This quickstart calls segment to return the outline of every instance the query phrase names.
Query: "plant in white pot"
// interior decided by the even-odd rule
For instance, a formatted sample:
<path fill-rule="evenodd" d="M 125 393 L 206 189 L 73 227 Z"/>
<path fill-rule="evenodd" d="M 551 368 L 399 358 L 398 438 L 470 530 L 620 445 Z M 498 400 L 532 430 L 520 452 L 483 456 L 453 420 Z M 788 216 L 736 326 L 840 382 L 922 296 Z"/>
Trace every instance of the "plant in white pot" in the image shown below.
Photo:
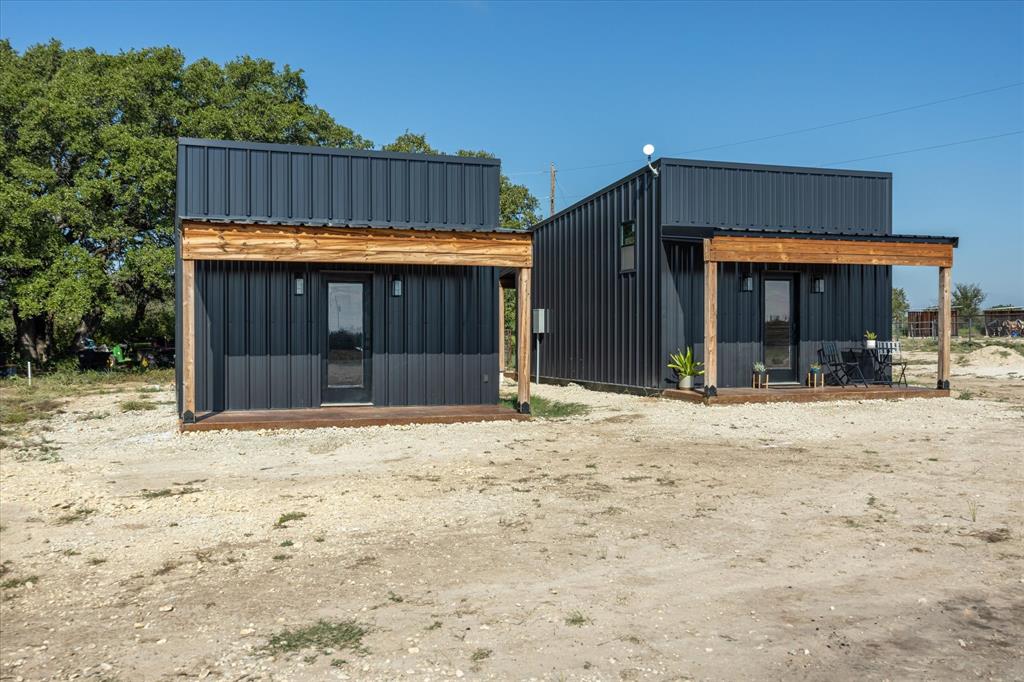
<path fill-rule="evenodd" d="M 678 388 L 683 389 L 693 389 L 694 377 L 704 374 L 701 368 L 703 363 L 694 361 L 692 347 L 688 347 L 685 353 L 678 349 L 676 353 L 670 355 L 670 362 L 667 366 L 678 374 Z"/>
<path fill-rule="evenodd" d="M 869 330 L 864 332 L 864 347 L 867 349 L 873 349 L 876 347 L 877 335 L 876 333 Z"/>

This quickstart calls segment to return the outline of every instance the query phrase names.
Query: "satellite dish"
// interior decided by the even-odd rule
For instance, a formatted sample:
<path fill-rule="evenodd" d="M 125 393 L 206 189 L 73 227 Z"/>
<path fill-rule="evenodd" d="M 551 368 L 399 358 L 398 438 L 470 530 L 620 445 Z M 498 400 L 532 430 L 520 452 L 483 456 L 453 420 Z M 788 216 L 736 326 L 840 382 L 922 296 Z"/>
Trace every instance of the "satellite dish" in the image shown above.
<path fill-rule="evenodd" d="M 653 155 L 655 150 L 654 145 L 650 144 L 646 144 L 643 148 L 643 154 L 649 157 Z"/>

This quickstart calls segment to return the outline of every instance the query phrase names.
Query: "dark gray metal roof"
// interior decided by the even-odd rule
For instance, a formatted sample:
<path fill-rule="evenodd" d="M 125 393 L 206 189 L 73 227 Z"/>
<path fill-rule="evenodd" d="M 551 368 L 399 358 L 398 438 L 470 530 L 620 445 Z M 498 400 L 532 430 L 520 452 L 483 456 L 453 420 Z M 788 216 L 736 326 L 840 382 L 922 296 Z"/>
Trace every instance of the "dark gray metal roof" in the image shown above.
<path fill-rule="evenodd" d="M 788 229 L 751 229 L 724 227 L 712 227 L 662 226 L 661 231 L 662 239 L 677 240 L 701 239 L 720 235 L 758 237 L 769 235 L 780 235 L 794 238 L 860 240 L 879 242 L 932 243 L 950 244 L 957 248 L 959 238 L 948 236 L 900 234 L 880 235 L 835 231 L 819 231 Z"/>
<path fill-rule="evenodd" d="M 733 170 L 780 172 L 850 177 L 866 177 L 883 179 L 892 177 L 891 172 L 797 166 L 732 162 L 663 157 L 657 160 L 656 165 L 675 165 Z"/>
<path fill-rule="evenodd" d="M 179 138 L 177 158 L 177 219 L 225 222 L 404 228 L 411 229 L 497 231 L 499 210 L 500 160 L 489 158 L 425 155 L 353 149 L 185 138 Z"/>
<path fill-rule="evenodd" d="M 665 157 L 652 162 L 659 172 L 660 222 L 665 225 L 689 225 L 799 229 L 874 234 L 891 233 L 891 173 L 885 172 L 697 160 Z M 649 171 L 643 166 L 535 225 L 532 229 L 543 228 L 556 218 Z"/>
<path fill-rule="evenodd" d="M 288 219 L 267 219 L 257 218 L 229 219 L 213 218 L 206 216 L 180 216 L 180 221 L 203 222 L 221 224 L 254 225 L 273 225 L 350 228 L 362 228 L 369 227 L 364 223 L 358 222 L 316 221 L 312 220 L 300 221 Z M 527 233 L 522 229 L 499 227 L 455 227 L 424 225 L 372 225 L 373 229 L 394 230 L 404 230 L 409 229 L 432 232 L 468 232 L 491 233 Z"/>

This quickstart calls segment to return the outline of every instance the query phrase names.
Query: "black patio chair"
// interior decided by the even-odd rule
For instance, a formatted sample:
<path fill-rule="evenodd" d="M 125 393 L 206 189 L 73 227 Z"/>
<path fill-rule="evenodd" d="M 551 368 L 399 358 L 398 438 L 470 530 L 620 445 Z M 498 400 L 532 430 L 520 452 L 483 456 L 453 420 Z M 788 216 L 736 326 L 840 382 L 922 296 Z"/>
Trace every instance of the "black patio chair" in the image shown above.
<path fill-rule="evenodd" d="M 867 387 L 867 382 L 862 373 L 859 362 L 852 352 L 840 350 L 835 342 L 824 342 L 818 352 L 820 363 L 826 371 L 826 382 L 830 376 L 836 385 L 845 386 L 860 383 Z"/>
<path fill-rule="evenodd" d="M 907 381 L 905 375 L 908 364 L 903 358 L 899 341 L 878 341 L 876 347 L 876 359 L 878 366 L 878 373 L 888 378 L 887 384 L 891 387 L 895 384 L 907 386 Z M 900 372 L 897 377 L 897 368 Z"/>

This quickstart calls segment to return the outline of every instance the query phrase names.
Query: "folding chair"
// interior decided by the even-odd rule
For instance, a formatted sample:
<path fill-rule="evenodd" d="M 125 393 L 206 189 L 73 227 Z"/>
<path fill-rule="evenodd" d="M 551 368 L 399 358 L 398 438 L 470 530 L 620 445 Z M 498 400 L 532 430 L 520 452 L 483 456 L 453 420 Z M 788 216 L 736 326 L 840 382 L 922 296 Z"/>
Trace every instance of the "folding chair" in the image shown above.
<path fill-rule="evenodd" d="M 851 353 L 845 353 L 839 350 L 838 345 L 834 342 L 824 342 L 818 352 L 820 362 L 826 371 L 826 378 L 831 377 L 836 384 L 842 386 L 859 383 L 867 387 L 867 382 L 863 375 L 857 358 Z"/>
<path fill-rule="evenodd" d="M 908 364 L 902 357 L 900 341 L 879 341 L 876 345 L 877 359 L 879 370 L 883 376 L 889 375 L 888 386 L 903 384 L 907 386 L 905 375 Z M 900 372 L 897 378 L 897 368 Z"/>

